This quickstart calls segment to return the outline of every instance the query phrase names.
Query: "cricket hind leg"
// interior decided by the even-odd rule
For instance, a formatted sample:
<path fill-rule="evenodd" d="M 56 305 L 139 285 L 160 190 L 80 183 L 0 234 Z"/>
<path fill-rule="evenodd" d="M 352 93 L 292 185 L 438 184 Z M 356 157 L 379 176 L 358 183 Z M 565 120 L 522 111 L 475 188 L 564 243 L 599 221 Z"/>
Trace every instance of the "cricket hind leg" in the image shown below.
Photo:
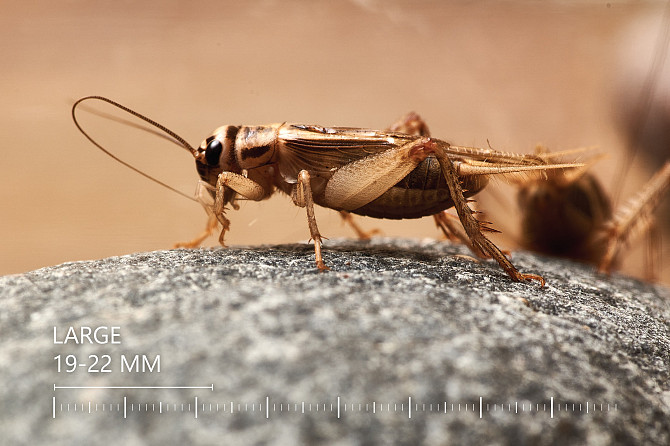
<path fill-rule="evenodd" d="M 468 235 L 461 230 L 454 222 L 455 217 L 445 210 L 432 216 L 437 226 L 448 240 L 466 245 L 478 258 L 490 258 L 491 256 L 477 247 L 471 240 Z M 420 136 L 430 137 L 430 131 L 425 121 L 416 112 L 409 112 L 390 127 L 387 130 Z"/>
<path fill-rule="evenodd" d="M 454 222 L 459 219 L 459 218 L 449 213 L 446 210 L 432 216 L 433 217 L 437 227 L 441 230 L 446 239 L 455 243 L 460 243 L 468 247 L 472 253 L 474 253 L 477 257 L 485 259 L 491 257 L 477 248 L 477 246 L 473 244 L 467 234 Z"/>
<path fill-rule="evenodd" d="M 495 244 L 485 237 L 482 231 L 499 232 L 486 225 L 490 222 L 481 222 L 474 217 L 474 212 L 468 205 L 469 200 L 465 198 L 461 184 L 451 160 L 441 148 L 435 147 L 434 153 L 439 161 L 450 191 L 451 197 L 464 230 L 465 234 L 452 222 L 451 217 L 446 211 L 433 215 L 435 222 L 449 240 L 456 239 L 469 247 L 474 254 L 481 258 L 494 258 L 513 280 L 517 281 L 538 280 L 544 287 L 545 281 L 541 276 L 533 274 L 523 274 L 518 271 L 507 257 Z M 393 125 L 389 130 L 429 137 L 430 133 L 428 126 L 418 114 L 410 112 Z"/>
<path fill-rule="evenodd" d="M 541 276 L 534 274 L 528 274 L 520 273 L 516 268 L 500 249 L 483 234 L 483 231 L 495 231 L 487 226 L 488 222 L 480 222 L 474 217 L 474 213 L 468 205 L 468 201 L 464 196 L 462 187 L 454 165 L 443 149 L 434 144 L 433 151 L 440 164 L 444 176 L 450 191 L 450 195 L 462 225 L 472 245 L 476 248 L 475 253 L 478 251 L 495 259 L 513 280 L 518 282 L 532 280 L 536 280 L 544 287 L 545 281 Z"/>
<path fill-rule="evenodd" d="M 314 212 L 314 202 L 311 187 L 311 178 L 308 171 L 302 170 L 298 176 L 298 181 L 293 190 L 291 197 L 293 201 L 297 206 L 306 208 L 309 229 L 311 238 L 314 242 L 315 255 L 315 259 L 317 267 L 320 271 L 325 271 L 329 270 L 323 260 L 321 251 L 322 239 L 323 238 L 319 232 Z"/>

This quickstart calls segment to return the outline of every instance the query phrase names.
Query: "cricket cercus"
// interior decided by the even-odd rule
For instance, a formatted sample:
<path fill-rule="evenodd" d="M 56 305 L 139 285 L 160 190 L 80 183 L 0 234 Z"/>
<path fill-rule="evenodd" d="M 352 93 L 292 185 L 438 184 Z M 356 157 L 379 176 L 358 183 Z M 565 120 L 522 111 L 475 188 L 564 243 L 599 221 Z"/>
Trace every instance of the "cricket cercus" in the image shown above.
<path fill-rule="evenodd" d="M 345 127 L 331 127 L 286 123 L 255 126 L 226 125 L 218 128 L 196 148 L 191 147 L 184 139 L 160 124 L 116 102 L 102 96 L 90 96 L 79 99 L 73 106 L 72 115 L 76 126 L 93 144 L 118 161 L 158 183 L 166 185 L 122 161 L 102 147 L 83 130 L 75 116 L 77 106 L 87 100 L 104 101 L 158 128 L 192 153 L 203 185 L 212 197 L 208 200 L 200 199 L 209 215 L 208 227 L 201 236 L 181 246 L 196 247 L 221 224 L 219 240 L 224 247 L 224 235 L 231 225 L 225 214 L 226 205 L 237 209 L 237 197 L 257 201 L 269 198 L 277 189 L 288 194 L 296 205 L 306 209 L 311 238 L 314 242 L 316 265 L 320 270 L 327 270 L 321 251 L 322 236 L 319 231 L 314 213 L 315 204 L 342 212 L 346 216 L 351 213 L 378 218 L 401 219 L 417 218 L 432 215 L 445 233 L 454 235 L 464 240 L 478 256 L 494 258 L 514 281 L 538 280 L 544 286 L 544 278 L 535 274 L 520 273 L 500 249 L 484 235 L 483 231 L 495 231 L 485 222 L 477 220 L 468 203 L 468 198 L 486 186 L 489 175 L 503 175 L 521 172 L 541 174 L 550 169 L 572 168 L 582 166 L 578 164 L 556 164 L 534 155 L 523 155 L 455 145 L 430 137 L 427 127 L 416 114 L 411 113 L 385 131 Z M 444 210 L 455 207 L 465 233 L 452 223 Z"/>

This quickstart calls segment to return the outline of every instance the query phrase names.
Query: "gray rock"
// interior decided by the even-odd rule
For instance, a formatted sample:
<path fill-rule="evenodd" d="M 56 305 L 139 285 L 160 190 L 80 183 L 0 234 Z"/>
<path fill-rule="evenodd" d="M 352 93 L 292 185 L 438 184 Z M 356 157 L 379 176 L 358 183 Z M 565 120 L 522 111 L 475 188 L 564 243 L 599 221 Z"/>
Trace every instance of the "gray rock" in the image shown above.
<path fill-rule="evenodd" d="M 371 242 L 327 241 L 324 259 L 332 269 L 328 274 L 315 271 L 311 245 L 289 245 L 246 248 L 162 251 L 65 264 L 0 279 L 0 373 L 4 380 L 1 392 L 0 442 L 4 444 L 315 444 L 498 444 L 503 445 L 670 444 L 670 294 L 667 289 L 620 277 L 604 277 L 578 264 L 516 252 L 512 259 L 521 271 L 543 274 L 548 286 L 512 283 L 493 261 L 474 262 L 463 247 L 437 242 L 378 239 Z M 63 340 L 69 327 L 120 326 L 121 344 L 54 344 Z M 160 372 L 121 372 L 122 358 L 137 355 L 160 356 Z M 101 369 L 110 355 L 109 373 L 88 372 L 86 366 L 66 373 L 65 356 L 71 354 L 90 367 L 95 354 L 101 359 L 94 368 Z M 207 389 L 57 389 L 53 386 L 211 386 Z M 58 373 L 55 357 L 60 354 L 63 370 Z"/>

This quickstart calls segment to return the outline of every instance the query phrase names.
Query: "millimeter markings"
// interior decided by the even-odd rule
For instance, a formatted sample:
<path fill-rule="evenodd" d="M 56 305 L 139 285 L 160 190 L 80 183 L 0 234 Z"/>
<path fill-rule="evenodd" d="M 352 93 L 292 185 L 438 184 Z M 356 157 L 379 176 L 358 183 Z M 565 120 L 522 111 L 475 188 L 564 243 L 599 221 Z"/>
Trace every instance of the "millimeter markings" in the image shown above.
<path fill-rule="evenodd" d="M 406 401 L 389 403 L 373 401 L 369 402 L 346 402 L 338 395 L 334 401 L 326 402 L 276 402 L 268 396 L 258 402 L 244 403 L 232 401 L 220 402 L 204 402 L 196 396 L 191 400 L 175 402 L 156 401 L 146 402 L 128 402 L 128 397 L 110 402 L 61 402 L 52 396 L 52 418 L 56 419 L 58 414 L 78 413 L 83 414 L 106 413 L 110 414 L 119 413 L 125 420 L 130 415 L 137 413 L 191 413 L 195 420 L 206 414 L 217 414 L 255 413 L 267 419 L 279 414 L 333 413 L 339 420 L 346 413 L 366 413 L 374 415 L 381 415 L 385 413 L 404 414 L 408 419 L 425 414 L 470 414 L 482 419 L 485 414 L 493 412 L 506 412 L 518 415 L 548 413 L 550 418 L 554 418 L 556 412 L 579 414 L 590 414 L 598 412 L 618 412 L 618 404 L 589 402 L 574 402 L 556 403 L 553 397 L 541 403 L 517 402 L 497 403 L 485 402 L 483 397 L 479 397 L 478 402 L 461 402 L 417 403 L 409 396 Z"/>

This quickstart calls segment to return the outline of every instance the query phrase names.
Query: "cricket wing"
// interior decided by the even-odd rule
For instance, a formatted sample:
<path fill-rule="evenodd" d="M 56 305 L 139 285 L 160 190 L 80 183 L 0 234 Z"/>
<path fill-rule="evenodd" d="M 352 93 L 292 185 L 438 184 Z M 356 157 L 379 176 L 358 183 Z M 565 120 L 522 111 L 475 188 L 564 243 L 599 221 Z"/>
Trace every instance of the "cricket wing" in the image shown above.
<path fill-rule="evenodd" d="M 355 161 L 393 148 L 412 140 L 417 137 L 404 134 L 346 127 L 322 127 L 314 125 L 286 124 L 279 129 L 279 169 L 282 176 L 287 183 L 296 183 L 299 171 L 304 170 L 309 171 L 312 177 L 330 178 L 338 169 Z"/>

